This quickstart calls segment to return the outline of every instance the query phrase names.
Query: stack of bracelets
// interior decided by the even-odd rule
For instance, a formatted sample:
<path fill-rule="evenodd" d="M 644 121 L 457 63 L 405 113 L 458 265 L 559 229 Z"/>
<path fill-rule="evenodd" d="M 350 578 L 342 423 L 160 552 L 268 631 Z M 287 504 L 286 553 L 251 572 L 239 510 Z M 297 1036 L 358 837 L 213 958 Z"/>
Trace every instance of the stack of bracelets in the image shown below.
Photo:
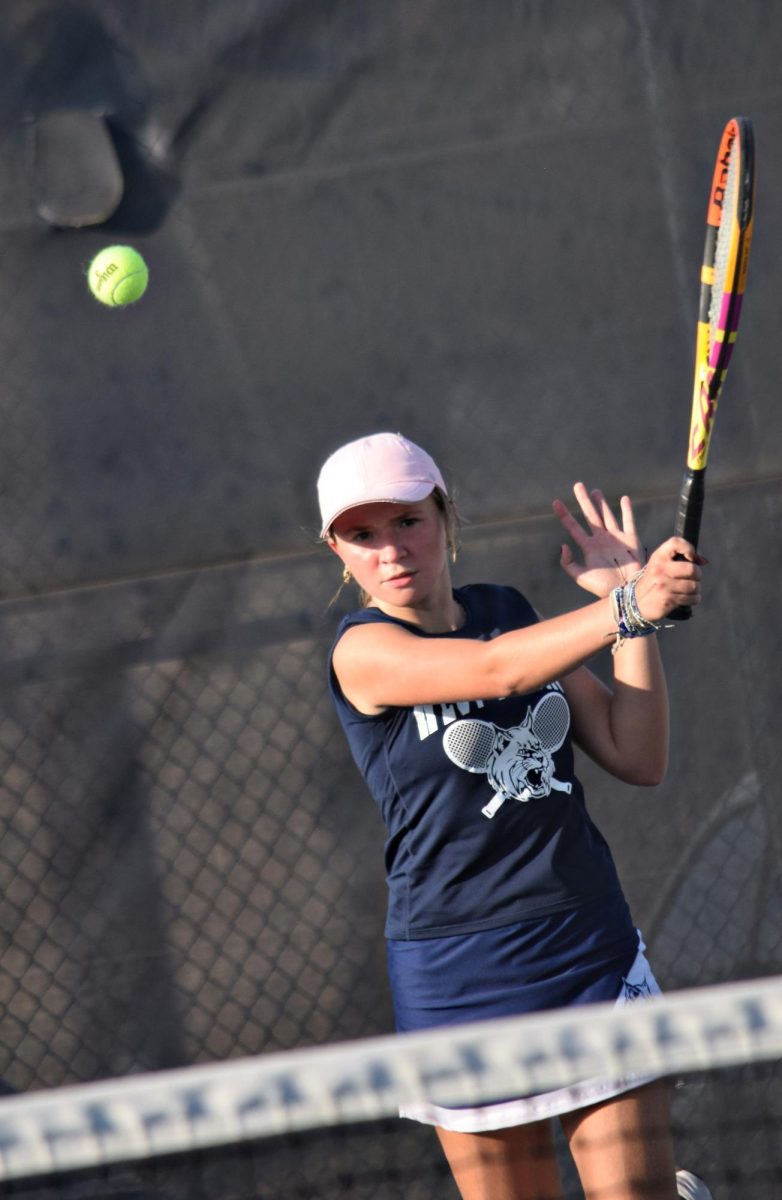
<path fill-rule="evenodd" d="M 617 636 L 612 650 L 614 654 L 625 640 L 648 636 L 658 631 L 661 626 L 644 618 L 639 609 L 636 597 L 636 585 L 645 572 L 645 567 L 624 584 L 617 587 L 610 593 L 613 616 L 617 627 Z"/>

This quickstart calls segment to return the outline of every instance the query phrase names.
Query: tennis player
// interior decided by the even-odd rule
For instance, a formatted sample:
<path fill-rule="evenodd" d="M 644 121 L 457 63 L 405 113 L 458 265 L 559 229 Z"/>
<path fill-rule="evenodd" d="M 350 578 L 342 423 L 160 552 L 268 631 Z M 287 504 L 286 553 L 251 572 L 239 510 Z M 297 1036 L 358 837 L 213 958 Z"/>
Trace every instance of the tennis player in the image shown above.
<path fill-rule="evenodd" d="M 527 598 L 513 587 L 481 583 L 453 589 L 450 566 L 456 550 L 457 518 L 442 475 L 428 452 L 398 434 L 383 432 L 341 446 L 323 465 L 318 482 L 323 539 L 342 561 L 344 581 L 355 580 L 363 606 L 341 621 L 330 657 L 330 687 L 350 748 L 387 825 L 388 961 L 397 1028 L 406 1031 L 602 1001 L 623 1004 L 660 992 L 620 885 L 609 848 L 587 812 L 574 765 L 574 743 L 611 774 L 634 786 L 659 784 L 667 767 L 668 713 L 666 687 L 655 634 L 670 610 L 700 603 L 701 557 L 682 538 L 670 538 L 644 562 L 629 499 L 623 497 L 618 520 L 600 492 L 575 485 L 579 519 L 558 499 L 553 508 L 570 540 L 561 550 L 561 566 L 593 601 L 552 619 L 541 619 Z M 464 1200 L 530 1200 L 561 1195 L 550 1117 L 560 1119 L 588 1200 L 709 1200 L 708 1188 L 693 1174 L 676 1171 L 670 1134 L 667 1085 L 661 1080 L 594 1080 L 544 1095 L 502 1098 L 478 1108 L 416 1107 L 401 1114 L 435 1126 Z M 606 647 L 613 649 L 613 688 L 605 687 L 585 664 Z"/>

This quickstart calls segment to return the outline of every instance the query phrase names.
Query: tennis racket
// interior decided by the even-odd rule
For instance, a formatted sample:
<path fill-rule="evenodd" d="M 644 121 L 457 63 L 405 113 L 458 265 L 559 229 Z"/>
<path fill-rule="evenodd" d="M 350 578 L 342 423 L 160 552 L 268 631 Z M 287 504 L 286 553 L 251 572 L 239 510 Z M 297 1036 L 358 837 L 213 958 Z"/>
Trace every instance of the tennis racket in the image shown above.
<path fill-rule="evenodd" d="M 728 122 L 723 132 L 715 165 L 708 207 L 697 329 L 693 394 L 686 467 L 680 492 L 674 532 L 697 547 L 705 494 L 705 473 L 718 402 L 736 339 L 746 281 L 754 214 L 754 147 L 752 126 L 748 118 L 736 117 Z M 679 620 L 691 617 L 692 609 L 683 605 L 669 615 Z"/>

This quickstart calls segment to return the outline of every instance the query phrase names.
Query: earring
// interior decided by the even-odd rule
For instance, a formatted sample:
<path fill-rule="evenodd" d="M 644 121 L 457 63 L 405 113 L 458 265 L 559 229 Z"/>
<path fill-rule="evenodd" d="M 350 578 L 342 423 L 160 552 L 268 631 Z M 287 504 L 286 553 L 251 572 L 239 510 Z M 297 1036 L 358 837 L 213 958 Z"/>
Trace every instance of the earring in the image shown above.
<path fill-rule="evenodd" d="M 348 568 L 344 565 L 342 576 L 343 584 L 348 584 L 351 579 L 351 574 Z"/>

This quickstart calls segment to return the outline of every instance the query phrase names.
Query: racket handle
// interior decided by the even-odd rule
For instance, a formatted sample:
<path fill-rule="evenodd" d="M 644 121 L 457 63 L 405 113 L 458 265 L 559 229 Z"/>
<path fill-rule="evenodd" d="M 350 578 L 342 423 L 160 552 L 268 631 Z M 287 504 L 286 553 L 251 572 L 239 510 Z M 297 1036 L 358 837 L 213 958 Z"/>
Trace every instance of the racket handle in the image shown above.
<path fill-rule="evenodd" d="M 666 619 L 670 619 L 678 621 L 682 621 L 690 619 L 692 616 L 692 608 L 689 606 L 680 606 L 668 613 Z"/>
<path fill-rule="evenodd" d="M 705 468 L 697 469 L 687 468 L 682 483 L 674 527 L 674 534 L 683 538 L 697 548 L 705 491 Z M 688 606 L 680 606 L 667 615 L 672 619 L 681 621 L 689 619 L 692 615 L 692 608 Z M 676 555 L 679 560 L 684 558 L 680 555 Z"/>

